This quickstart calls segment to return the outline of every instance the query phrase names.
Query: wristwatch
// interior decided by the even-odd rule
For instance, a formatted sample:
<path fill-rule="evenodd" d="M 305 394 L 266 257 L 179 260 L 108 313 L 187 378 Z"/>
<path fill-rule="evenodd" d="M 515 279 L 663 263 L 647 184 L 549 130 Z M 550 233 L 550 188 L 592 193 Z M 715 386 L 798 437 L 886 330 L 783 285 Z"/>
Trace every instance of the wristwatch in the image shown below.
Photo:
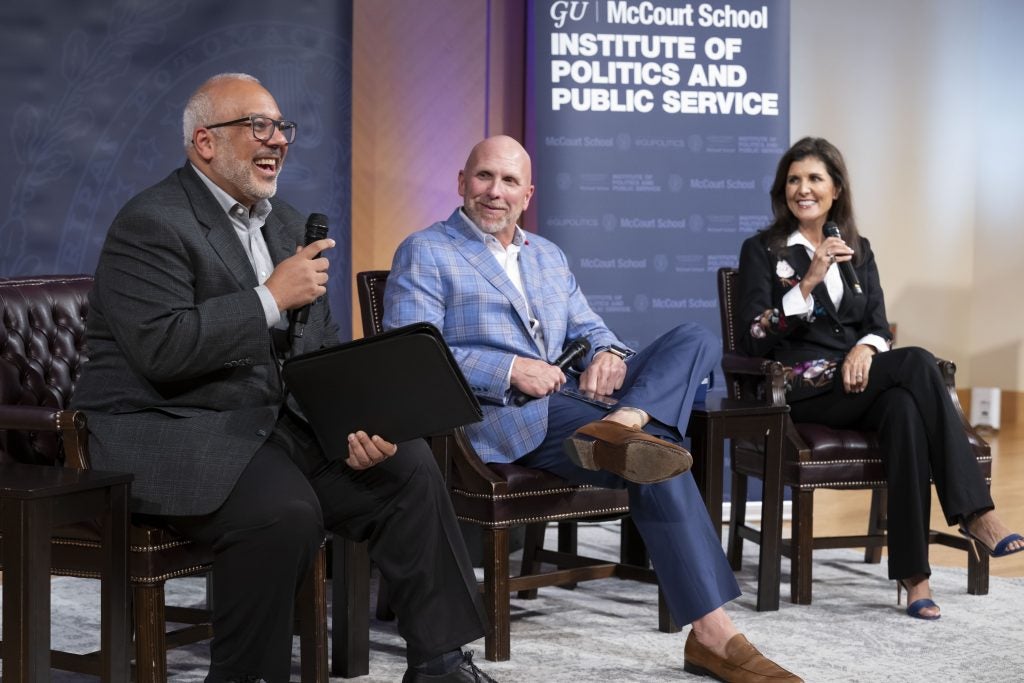
<path fill-rule="evenodd" d="M 634 355 L 632 351 L 613 345 L 605 347 L 598 350 L 598 352 L 604 351 L 619 357 L 623 362 L 633 355 Z"/>

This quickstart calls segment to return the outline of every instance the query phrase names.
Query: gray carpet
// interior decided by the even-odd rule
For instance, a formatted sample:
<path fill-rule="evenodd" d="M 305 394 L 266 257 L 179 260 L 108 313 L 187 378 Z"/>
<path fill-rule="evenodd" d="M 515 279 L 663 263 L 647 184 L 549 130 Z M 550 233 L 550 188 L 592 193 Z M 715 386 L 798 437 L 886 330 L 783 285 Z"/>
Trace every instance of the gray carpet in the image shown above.
<path fill-rule="evenodd" d="M 932 583 L 944 617 L 934 623 L 909 618 L 895 604 L 895 585 L 885 579 L 885 565 L 864 565 L 855 551 L 820 551 L 815 554 L 814 603 L 806 607 L 788 603 L 788 582 L 784 586 L 780 612 L 754 612 L 753 558 L 757 547 L 747 543 L 748 562 L 739 576 L 744 595 L 727 608 L 735 623 L 764 652 L 811 682 L 895 681 L 996 682 L 1024 680 L 1024 631 L 1019 624 L 1019 612 L 1024 605 L 1024 579 L 992 578 L 989 596 L 967 596 L 964 570 L 937 568 Z M 512 600 L 512 661 L 497 663 L 483 661 L 483 641 L 471 644 L 483 669 L 500 681 L 550 681 L 554 682 L 702 680 L 682 672 L 683 634 L 664 635 L 657 630 L 656 589 L 652 586 L 611 579 L 581 585 L 577 590 L 547 589 L 534 601 Z M 97 582 L 57 577 L 53 586 L 54 644 L 80 650 L 95 647 L 98 609 Z M 372 621 L 370 676 L 356 680 L 378 683 L 400 681 L 404 668 L 402 643 L 391 624 Z M 169 681 L 203 681 L 208 653 L 205 643 L 169 655 Z M 590 554 L 613 556 L 619 539 L 613 523 L 587 526 L 579 536 Z M 168 602 L 199 604 L 205 588 L 203 580 L 187 579 L 168 583 Z M 97 680 L 55 671 L 52 679 L 57 682 Z M 783 561 L 784 581 L 788 581 L 788 561 Z M 296 648 L 294 680 L 298 680 Z"/>

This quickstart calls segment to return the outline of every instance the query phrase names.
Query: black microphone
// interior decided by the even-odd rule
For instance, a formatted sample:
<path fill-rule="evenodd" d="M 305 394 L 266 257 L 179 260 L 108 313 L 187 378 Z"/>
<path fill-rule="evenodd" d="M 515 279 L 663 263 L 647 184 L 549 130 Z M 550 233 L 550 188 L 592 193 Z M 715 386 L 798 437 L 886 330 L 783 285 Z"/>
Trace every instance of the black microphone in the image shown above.
<path fill-rule="evenodd" d="M 565 346 L 562 352 L 555 360 L 552 364 L 564 372 L 577 360 L 584 357 L 590 350 L 590 342 L 585 338 L 580 337 L 572 340 Z M 515 396 L 513 400 L 514 405 L 518 406 L 522 406 L 535 398 L 537 398 L 514 389 Z"/>
<path fill-rule="evenodd" d="M 314 242 L 326 238 L 328 231 L 328 220 L 326 215 L 318 213 L 311 213 L 308 218 L 305 227 L 304 246 L 308 246 Z M 292 333 L 293 338 L 302 338 L 304 333 L 304 327 L 308 320 L 311 304 L 307 304 L 294 311 Z"/>
<path fill-rule="evenodd" d="M 863 291 L 851 261 L 844 261 L 839 263 L 840 272 L 847 285 L 853 292 L 855 296 L 859 296 L 863 295 Z M 841 237 L 839 229 L 835 222 L 829 221 L 823 226 L 823 232 L 826 237 Z"/>

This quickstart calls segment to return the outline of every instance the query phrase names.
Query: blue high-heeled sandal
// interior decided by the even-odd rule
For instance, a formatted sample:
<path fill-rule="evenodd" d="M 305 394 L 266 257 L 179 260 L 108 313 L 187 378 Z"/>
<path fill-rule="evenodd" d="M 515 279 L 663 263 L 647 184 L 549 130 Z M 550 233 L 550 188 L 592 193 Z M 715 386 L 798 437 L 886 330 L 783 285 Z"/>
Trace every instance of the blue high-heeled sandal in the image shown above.
<path fill-rule="evenodd" d="M 924 614 L 924 610 L 931 608 L 940 609 L 938 605 L 930 598 L 921 598 L 909 604 L 906 609 L 906 614 L 913 618 L 925 620 L 936 620 L 940 618 L 941 614 L 930 615 Z M 906 588 L 909 600 L 910 588 L 904 585 L 903 580 L 897 580 L 897 589 L 898 593 L 897 600 L 897 604 L 901 605 L 902 589 Z"/>
<path fill-rule="evenodd" d="M 971 540 L 975 550 L 975 556 L 978 557 L 977 548 L 981 548 L 991 557 L 1004 557 L 1019 552 L 1024 551 L 1024 545 L 1014 549 L 1008 549 L 1013 542 L 1024 540 L 1020 534 L 1014 533 L 1008 535 L 998 542 L 994 548 L 990 547 L 967 529 L 965 525 L 960 525 L 959 530 L 960 534 Z"/>

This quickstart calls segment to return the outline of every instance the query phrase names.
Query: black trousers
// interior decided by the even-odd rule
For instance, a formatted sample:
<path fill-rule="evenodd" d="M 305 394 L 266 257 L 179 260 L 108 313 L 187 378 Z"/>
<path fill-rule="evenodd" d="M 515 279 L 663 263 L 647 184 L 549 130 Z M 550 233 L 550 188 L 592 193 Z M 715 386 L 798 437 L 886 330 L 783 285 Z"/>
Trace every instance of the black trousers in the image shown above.
<path fill-rule="evenodd" d="M 903 579 L 919 574 L 931 575 L 928 560 L 928 534 L 930 523 L 930 479 L 934 481 L 938 499 L 948 523 L 953 526 L 971 515 L 994 508 L 990 494 L 933 355 L 922 348 L 906 347 L 874 355 L 866 390 L 861 393 L 845 393 L 841 379 L 838 375 L 830 392 L 791 403 L 791 415 L 796 422 L 813 422 L 839 428 L 855 428 L 877 432 L 885 463 L 888 488 L 888 546 L 890 579 Z"/>
<path fill-rule="evenodd" d="M 346 538 L 369 541 L 370 555 L 388 582 L 391 605 L 398 618 L 398 630 L 406 641 L 408 662 L 413 666 L 483 636 L 486 622 L 474 575 L 442 478 L 426 443 L 420 440 L 399 444 L 397 455 L 367 470 L 352 470 L 340 459 L 325 460 L 307 427 L 285 413 L 271 437 L 250 461 L 225 503 L 209 516 L 166 519 L 180 533 L 213 546 L 212 592 L 214 636 L 211 647 L 210 683 L 248 675 L 274 683 L 290 680 L 294 595 L 310 568 L 326 528 Z"/>

